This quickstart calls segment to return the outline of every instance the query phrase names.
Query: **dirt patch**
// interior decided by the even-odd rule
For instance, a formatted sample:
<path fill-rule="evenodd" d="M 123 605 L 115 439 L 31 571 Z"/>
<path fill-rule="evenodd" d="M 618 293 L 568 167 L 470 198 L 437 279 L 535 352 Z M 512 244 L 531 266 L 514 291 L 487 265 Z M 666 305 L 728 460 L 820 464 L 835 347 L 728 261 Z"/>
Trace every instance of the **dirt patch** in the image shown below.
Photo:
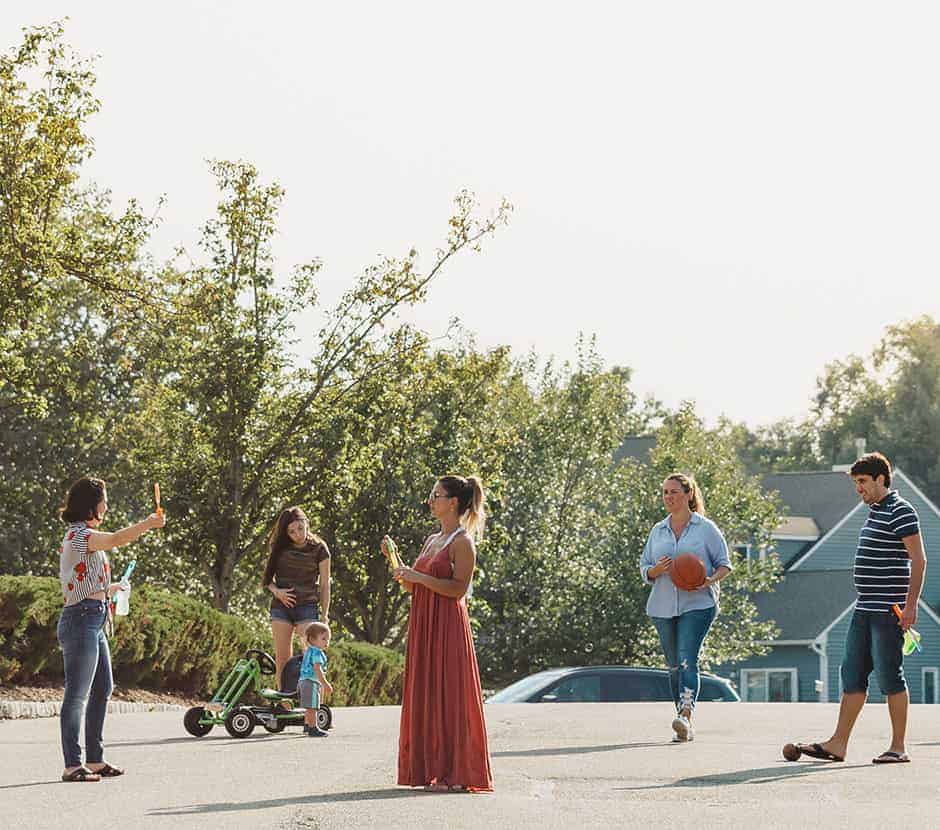
<path fill-rule="evenodd" d="M 188 707 L 203 702 L 182 693 L 176 693 L 169 691 L 156 691 L 138 688 L 115 686 L 111 699 L 137 703 L 157 703 L 177 705 Z M 62 685 L 25 686 L 21 685 L 0 685 L 0 700 L 8 700 L 38 702 L 62 701 L 64 688 Z"/>

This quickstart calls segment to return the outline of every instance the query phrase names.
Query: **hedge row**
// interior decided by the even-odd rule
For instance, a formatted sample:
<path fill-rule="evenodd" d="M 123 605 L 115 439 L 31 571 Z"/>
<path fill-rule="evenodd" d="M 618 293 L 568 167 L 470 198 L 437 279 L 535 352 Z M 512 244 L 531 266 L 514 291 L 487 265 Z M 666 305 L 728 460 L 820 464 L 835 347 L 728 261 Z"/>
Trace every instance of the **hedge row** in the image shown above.
<path fill-rule="evenodd" d="M 199 697 L 209 697 L 240 656 L 250 647 L 272 652 L 269 630 L 258 630 L 237 618 L 220 612 L 196 600 L 144 585 L 133 589 L 130 616 L 117 619 L 110 645 L 116 681 L 121 684 L 159 690 L 175 690 Z M 57 578 L 0 575 L 0 683 L 29 683 L 62 680 L 62 659 L 55 631 L 63 604 Z M 404 660 L 400 654 L 378 646 L 334 641 L 330 650 L 329 677 L 336 690 L 332 702 L 338 706 L 400 703 Z"/>

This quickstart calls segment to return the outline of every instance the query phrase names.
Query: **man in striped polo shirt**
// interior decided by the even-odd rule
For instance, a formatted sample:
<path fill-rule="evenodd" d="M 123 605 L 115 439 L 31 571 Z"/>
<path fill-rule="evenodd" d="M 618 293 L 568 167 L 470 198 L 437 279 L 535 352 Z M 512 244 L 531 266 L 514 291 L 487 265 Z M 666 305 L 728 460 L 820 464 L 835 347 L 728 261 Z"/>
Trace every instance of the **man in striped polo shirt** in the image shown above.
<path fill-rule="evenodd" d="M 867 698 L 868 678 L 872 671 L 876 673 L 882 693 L 886 696 L 892 729 L 890 748 L 872 761 L 878 764 L 909 762 L 905 742 L 909 697 L 903 670 L 903 633 L 917 622 L 917 607 L 925 575 L 926 561 L 917 513 L 911 505 L 890 488 L 891 468 L 886 456 L 876 452 L 864 455 L 852 465 L 850 472 L 860 497 L 869 508 L 868 517 L 860 532 L 854 567 L 854 578 L 858 597 L 846 640 L 841 672 L 843 691 L 836 731 L 828 741 L 818 744 L 799 744 L 801 751 L 811 757 L 835 761 L 844 760 L 850 734 Z M 903 610 L 899 621 L 893 611 L 895 603 Z"/>

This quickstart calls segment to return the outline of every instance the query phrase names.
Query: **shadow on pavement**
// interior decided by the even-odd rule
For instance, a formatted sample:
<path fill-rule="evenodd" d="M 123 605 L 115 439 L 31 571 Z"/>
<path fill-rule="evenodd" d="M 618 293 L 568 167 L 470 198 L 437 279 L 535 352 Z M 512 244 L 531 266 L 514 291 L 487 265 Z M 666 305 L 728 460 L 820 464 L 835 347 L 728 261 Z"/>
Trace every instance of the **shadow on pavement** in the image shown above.
<path fill-rule="evenodd" d="M 584 754 L 647 747 L 663 747 L 672 745 L 672 741 L 654 741 L 652 742 L 642 742 L 593 746 L 549 748 L 496 752 L 491 753 L 491 757 L 525 757 Z"/>
<path fill-rule="evenodd" d="M 263 801 L 225 802 L 192 805 L 152 810 L 148 812 L 149 816 L 195 815 L 207 813 L 228 812 L 274 808 L 295 805 L 313 805 L 326 803 L 380 800 L 393 798 L 422 797 L 433 795 L 421 789 L 407 789 L 400 787 L 392 787 L 383 789 L 345 792 L 272 799 Z"/>
<path fill-rule="evenodd" d="M 775 782 L 781 779 L 797 778 L 825 771 L 835 771 L 871 769 L 872 764 L 863 764 L 847 765 L 843 763 L 822 762 L 797 764 L 786 762 L 781 762 L 776 766 L 685 778 L 670 783 L 631 787 L 619 787 L 614 789 L 623 790 L 646 790 L 719 786 L 731 784 L 758 784 Z"/>
<path fill-rule="evenodd" d="M 161 746 L 179 743 L 203 744 L 208 743 L 224 743 L 228 744 L 251 743 L 261 740 L 276 740 L 283 737 L 303 737 L 301 732 L 294 735 L 281 736 L 260 734 L 242 738 L 233 738 L 225 734 L 221 734 L 199 738 L 191 736 L 176 737 L 147 741 L 107 741 L 107 747 L 146 746 Z"/>
<path fill-rule="evenodd" d="M 25 788 L 29 787 L 44 786 L 54 784 L 63 783 L 60 778 L 54 779 L 53 780 L 9 785 L 0 785 L 0 790 Z"/>

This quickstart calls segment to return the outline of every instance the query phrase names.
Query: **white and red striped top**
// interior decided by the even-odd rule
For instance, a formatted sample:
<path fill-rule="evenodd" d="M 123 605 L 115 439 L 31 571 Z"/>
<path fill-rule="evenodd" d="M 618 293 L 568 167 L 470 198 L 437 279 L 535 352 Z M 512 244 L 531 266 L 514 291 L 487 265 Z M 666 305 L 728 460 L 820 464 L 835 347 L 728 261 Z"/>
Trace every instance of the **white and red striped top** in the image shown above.
<path fill-rule="evenodd" d="M 107 591 L 110 581 L 110 568 L 108 558 L 104 551 L 89 552 L 87 548 L 87 540 L 91 530 L 85 522 L 71 523 L 65 534 L 60 552 L 60 580 L 65 606 L 73 605 L 98 592 Z"/>

